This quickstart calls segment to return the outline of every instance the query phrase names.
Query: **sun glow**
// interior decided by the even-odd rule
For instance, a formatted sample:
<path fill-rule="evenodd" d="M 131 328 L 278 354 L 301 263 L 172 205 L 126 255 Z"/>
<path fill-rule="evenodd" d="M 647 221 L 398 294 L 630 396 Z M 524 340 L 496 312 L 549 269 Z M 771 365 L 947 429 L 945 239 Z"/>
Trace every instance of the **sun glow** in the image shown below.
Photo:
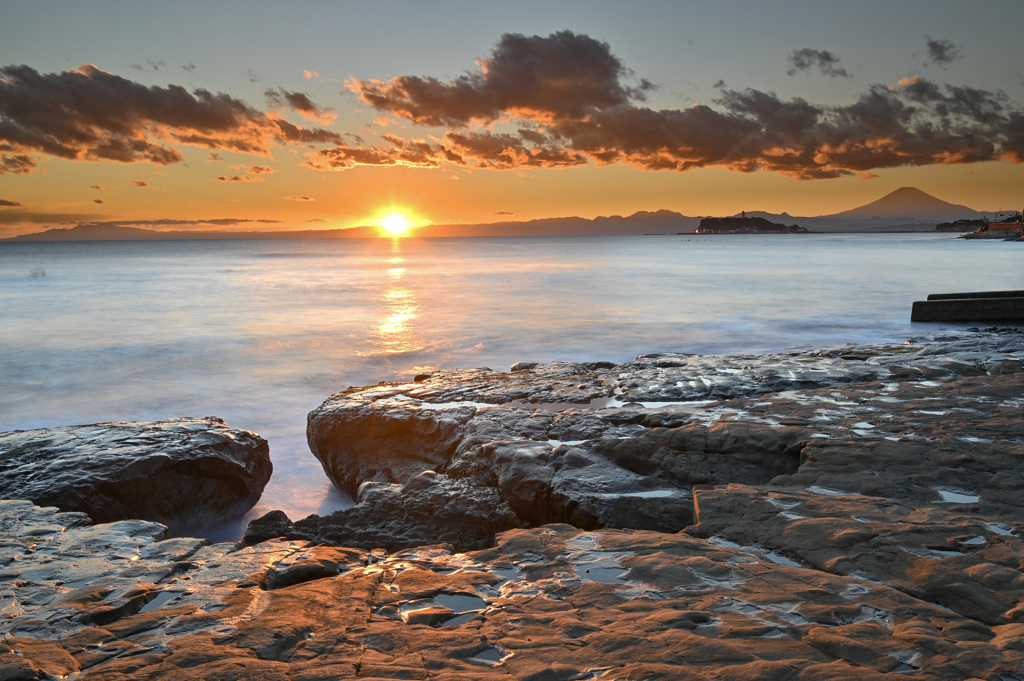
<path fill-rule="evenodd" d="M 386 236 L 399 237 L 408 235 L 411 225 L 409 219 L 405 216 L 399 213 L 391 213 L 380 219 L 380 223 Z"/>

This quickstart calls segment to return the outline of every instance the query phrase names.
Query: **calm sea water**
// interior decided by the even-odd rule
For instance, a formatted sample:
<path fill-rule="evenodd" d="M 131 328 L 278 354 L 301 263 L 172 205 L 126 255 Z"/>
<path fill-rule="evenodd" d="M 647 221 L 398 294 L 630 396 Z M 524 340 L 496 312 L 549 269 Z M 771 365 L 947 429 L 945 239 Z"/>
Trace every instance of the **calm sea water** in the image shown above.
<path fill-rule="evenodd" d="M 432 368 L 488 366 L 500 371 L 521 360 L 627 360 L 646 352 L 739 353 L 903 340 L 939 327 L 909 322 L 911 302 L 936 292 L 1024 288 L 1024 246 L 999 242 L 962 241 L 935 234 L 878 235 L 702 236 L 353 240 L 0 243 L 0 431 L 121 420 L 217 415 L 233 426 L 256 431 L 269 440 L 276 472 L 251 518 L 278 507 L 295 518 L 345 507 L 351 502 L 332 488 L 304 442 L 305 415 L 333 393 L 351 386 L 405 378 Z M 237 534 L 242 523 L 210 530 L 211 536 Z"/>

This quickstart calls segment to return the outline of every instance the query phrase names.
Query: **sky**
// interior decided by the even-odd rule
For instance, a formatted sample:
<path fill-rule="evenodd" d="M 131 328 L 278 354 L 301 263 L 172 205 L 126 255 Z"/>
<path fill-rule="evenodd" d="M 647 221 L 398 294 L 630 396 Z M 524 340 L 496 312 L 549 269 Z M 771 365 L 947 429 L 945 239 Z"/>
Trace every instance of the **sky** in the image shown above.
<path fill-rule="evenodd" d="M 1014 34 L 1024 25 L 1024 3 L 1019 0 L 750 1 L 424 2 L 68 2 L 0 0 L 0 237 L 90 223 L 111 223 L 160 229 L 316 229 L 394 223 L 396 213 L 412 225 L 490 222 L 568 216 L 627 215 L 637 211 L 669 209 L 691 216 L 721 216 L 756 210 L 810 217 L 852 209 L 906 185 L 983 212 L 1024 208 L 1024 62 L 1013 53 Z"/>

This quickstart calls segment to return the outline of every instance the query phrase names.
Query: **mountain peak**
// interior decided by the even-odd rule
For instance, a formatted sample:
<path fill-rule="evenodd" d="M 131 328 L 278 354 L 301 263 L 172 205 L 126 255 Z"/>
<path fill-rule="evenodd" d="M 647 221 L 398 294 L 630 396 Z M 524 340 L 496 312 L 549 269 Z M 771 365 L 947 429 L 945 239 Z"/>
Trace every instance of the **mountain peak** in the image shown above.
<path fill-rule="evenodd" d="M 982 216 L 979 212 L 965 206 L 946 202 L 914 187 L 901 187 L 877 200 L 854 209 L 822 217 L 842 219 L 870 219 L 875 217 L 884 219 L 899 218 L 910 218 L 926 221 L 946 221 L 964 218 L 976 218 Z"/>

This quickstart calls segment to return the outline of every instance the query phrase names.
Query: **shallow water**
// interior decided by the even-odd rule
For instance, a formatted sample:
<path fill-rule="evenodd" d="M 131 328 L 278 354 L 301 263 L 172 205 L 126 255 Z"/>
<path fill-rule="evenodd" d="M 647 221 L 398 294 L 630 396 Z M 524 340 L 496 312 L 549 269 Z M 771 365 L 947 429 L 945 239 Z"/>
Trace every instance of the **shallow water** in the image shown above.
<path fill-rule="evenodd" d="M 352 240 L 0 243 L 0 430 L 183 416 L 218 415 L 235 427 L 253 430 L 268 438 L 276 472 L 251 518 L 278 507 L 294 518 L 344 507 L 351 502 L 332 488 L 304 442 L 305 416 L 328 396 L 347 387 L 401 379 L 434 368 L 487 366 L 500 371 L 521 360 L 626 360 L 648 352 L 736 353 L 902 340 L 940 327 L 909 322 L 911 303 L 930 293 L 1024 288 L 1024 248 L 1016 244 L 955 240 L 944 234 L 893 235 L 697 236 Z M 245 525 L 236 522 L 210 533 L 231 536 Z"/>

